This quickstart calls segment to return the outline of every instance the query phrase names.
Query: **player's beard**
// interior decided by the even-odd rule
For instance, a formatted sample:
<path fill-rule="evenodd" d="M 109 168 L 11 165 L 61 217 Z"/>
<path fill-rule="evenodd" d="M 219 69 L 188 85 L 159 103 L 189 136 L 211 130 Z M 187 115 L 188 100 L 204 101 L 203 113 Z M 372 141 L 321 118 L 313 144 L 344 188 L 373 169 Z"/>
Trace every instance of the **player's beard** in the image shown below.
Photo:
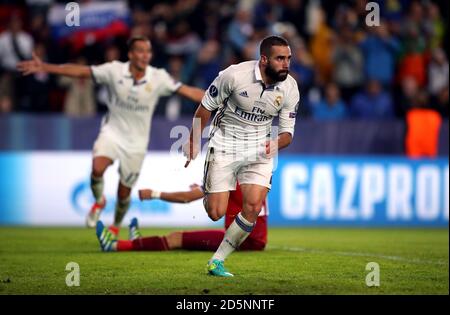
<path fill-rule="evenodd" d="M 280 82 L 286 80 L 287 76 L 288 76 L 289 70 L 284 70 L 276 71 L 272 66 L 271 68 L 270 62 L 265 69 L 265 73 L 272 81 L 276 82 Z"/>

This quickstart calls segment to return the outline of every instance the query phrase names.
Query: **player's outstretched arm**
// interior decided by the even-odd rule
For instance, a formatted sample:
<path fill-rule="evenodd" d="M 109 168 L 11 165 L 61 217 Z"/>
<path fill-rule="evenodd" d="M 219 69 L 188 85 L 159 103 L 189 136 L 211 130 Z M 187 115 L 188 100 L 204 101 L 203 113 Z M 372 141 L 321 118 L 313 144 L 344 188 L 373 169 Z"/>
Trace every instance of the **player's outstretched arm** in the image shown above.
<path fill-rule="evenodd" d="M 200 103 L 204 95 L 205 91 L 202 89 L 183 84 L 177 91 L 176 93 L 183 97 L 187 98 L 196 103 Z"/>
<path fill-rule="evenodd" d="M 166 201 L 176 203 L 188 203 L 200 199 L 204 197 L 204 192 L 197 186 L 191 187 L 191 191 L 169 192 L 160 192 L 150 189 L 145 189 L 139 190 L 139 197 L 141 201 L 146 200 L 156 199 L 160 199 Z"/>
<path fill-rule="evenodd" d="M 17 68 L 23 75 L 27 75 L 36 73 L 41 72 L 45 72 L 53 74 L 73 77 L 82 78 L 89 78 L 91 75 L 90 67 L 81 65 L 69 64 L 64 64 L 60 65 L 45 63 L 38 57 L 33 53 L 33 60 L 22 61 L 17 64 Z"/>
<path fill-rule="evenodd" d="M 212 113 L 206 109 L 202 104 L 199 104 L 194 116 L 189 138 L 188 142 L 183 146 L 183 152 L 187 159 L 185 166 L 186 167 L 188 166 L 191 160 L 195 159 L 200 151 L 201 141 L 201 136 L 202 132 L 209 120 Z"/>

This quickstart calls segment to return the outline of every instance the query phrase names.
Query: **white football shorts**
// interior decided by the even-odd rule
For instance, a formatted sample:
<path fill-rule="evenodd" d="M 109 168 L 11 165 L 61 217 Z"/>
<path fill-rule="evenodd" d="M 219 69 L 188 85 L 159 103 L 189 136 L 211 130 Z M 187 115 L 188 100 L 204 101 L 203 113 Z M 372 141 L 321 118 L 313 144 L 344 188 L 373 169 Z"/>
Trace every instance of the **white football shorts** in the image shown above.
<path fill-rule="evenodd" d="M 256 184 L 271 189 L 271 185 L 273 169 L 273 158 L 269 159 L 264 158 L 252 159 L 247 159 L 225 154 L 224 152 L 217 152 L 214 147 L 210 147 L 206 157 L 204 169 L 204 181 L 203 179 L 205 193 L 212 193 L 230 191 L 236 190 L 236 181 L 239 181 L 239 184 Z"/>
<path fill-rule="evenodd" d="M 93 148 L 93 158 L 101 156 L 107 157 L 113 161 L 119 160 L 119 166 L 120 182 L 125 186 L 131 188 L 134 186 L 139 176 L 140 172 L 146 153 L 147 152 L 130 152 L 126 150 L 113 140 L 106 134 L 100 133 L 95 142 Z"/>

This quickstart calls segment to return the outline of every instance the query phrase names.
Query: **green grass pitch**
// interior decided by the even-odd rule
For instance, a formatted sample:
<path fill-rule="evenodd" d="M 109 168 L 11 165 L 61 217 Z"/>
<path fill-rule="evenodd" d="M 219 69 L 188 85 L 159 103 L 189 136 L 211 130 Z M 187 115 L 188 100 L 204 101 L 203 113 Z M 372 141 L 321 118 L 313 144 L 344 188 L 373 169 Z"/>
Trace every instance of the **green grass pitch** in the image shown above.
<path fill-rule="evenodd" d="M 268 249 L 262 252 L 235 252 L 226 260 L 226 267 L 235 274 L 234 278 L 214 278 L 206 275 L 206 263 L 212 254 L 208 252 L 191 252 L 187 251 L 107 253 L 100 252 L 94 231 L 82 228 L 46 228 L 0 227 L 0 294 L 239 294 L 449 294 L 449 229 L 388 229 L 324 228 L 270 228 Z M 380 270 L 380 286 L 367 287 L 365 280 L 368 273 L 365 266 L 370 262 L 378 263 Z M 66 276 L 70 273 L 65 269 L 68 262 L 77 262 L 80 268 L 80 286 L 67 287 Z M 175 229 L 147 228 L 142 230 L 144 235 L 167 233 Z M 128 232 L 124 229 L 121 233 L 124 238 Z"/>

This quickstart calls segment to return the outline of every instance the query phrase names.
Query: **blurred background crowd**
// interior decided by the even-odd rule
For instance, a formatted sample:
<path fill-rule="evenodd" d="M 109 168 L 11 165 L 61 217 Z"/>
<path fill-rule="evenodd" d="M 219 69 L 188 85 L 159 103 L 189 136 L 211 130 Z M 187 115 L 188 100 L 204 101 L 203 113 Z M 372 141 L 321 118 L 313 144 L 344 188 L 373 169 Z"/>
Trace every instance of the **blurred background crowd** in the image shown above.
<path fill-rule="evenodd" d="M 233 63 L 259 58 L 258 45 L 261 39 L 270 34 L 280 34 L 288 39 L 292 49 L 291 75 L 298 81 L 301 94 L 301 117 L 319 120 L 366 119 L 415 119 L 407 116 L 414 109 L 428 109 L 429 120 L 448 118 L 449 65 L 448 60 L 448 1 L 378 0 L 381 15 L 380 26 L 367 26 L 366 0 L 335 1 L 331 0 L 235 0 L 109 1 L 78 1 L 82 9 L 94 5 L 101 11 L 102 5 L 114 4 L 118 9 L 118 18 L 110 17 L 106 25 L 96 27 L 95 20 L 89 28 L 84 27 L 83 16 L 79 27 L 58 27 L 66 1 L 40 0 L 0 1 L 0 113 L 19 112 L 31 112 L 42 113 L 57 112 L 76 117 L 92 116 L 105 110 L 106 91 L 89 80 L 59 78 L 42 73 L 27 77 L 19 76 L 15 67 L 18 61 L 31 58 L 32 51 L 48 63 L 60 63 L 97 64 L 117 59 L 127 60 L 126 42 L 130 35 L 145 35 L 151 39 L 154 53 L 152 65 L 166 68 L 175 79 L 206 89 L 218 72 Z M 196 105 L 173 96 L 162 100 L 155 114 L 172 119 L 185 115 L 192 115 Z M 98 19 L 107 18 L 99 13 Z"/>

